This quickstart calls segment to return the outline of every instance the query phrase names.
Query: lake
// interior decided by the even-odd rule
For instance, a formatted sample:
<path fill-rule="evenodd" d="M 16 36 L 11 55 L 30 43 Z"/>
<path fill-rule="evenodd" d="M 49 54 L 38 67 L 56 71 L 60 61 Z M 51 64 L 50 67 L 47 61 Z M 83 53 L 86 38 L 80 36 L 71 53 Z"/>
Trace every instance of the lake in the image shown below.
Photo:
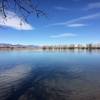
<path fill-rule="evenodd" d="M 67 51 L 61 51 L 63 52 L 55 51 L 43 51 L 45 52 L 39 51 L 40 52 L 34 51 L 0 51 L 0 100 L 100 100 L 100 51 L 76 51 L 71 50 Z"/>

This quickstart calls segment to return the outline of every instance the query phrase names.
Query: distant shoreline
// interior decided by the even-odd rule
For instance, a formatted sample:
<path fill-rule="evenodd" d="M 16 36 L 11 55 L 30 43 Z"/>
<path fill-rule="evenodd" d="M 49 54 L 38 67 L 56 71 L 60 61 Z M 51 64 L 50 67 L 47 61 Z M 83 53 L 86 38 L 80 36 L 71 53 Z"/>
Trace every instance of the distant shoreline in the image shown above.
<path fill-rule="evenodd" d="M 57 45 L 53 46 L 55 45 L 47 46 L 49 45 L 44 46 L 40 46 L 28 45 L 21 45 L 17 44 L 19 45 L 5 44 L 0 44 L 0 50 L 29 50 L 42 51 L 59 51 L 72 50 L 100 50 L 100 44 L 92 44 L 80 45 L 82 44 L 74 45 L 75 44 L 67 45 Z"/>
<path fill-rule="evenodd" d="M 78 49 L 87 50 L 94 49 L 92 50 L 96 49 L 100 49 L 100 43 L 96 44 L 86 44 L 84 45 L 80 44 L 74 45 L 76 44 L 64 45 L 54 45 L 48 46 L 50 45 L 40 46 L 28 45 L 24 45 L 16 44 L 18 45 L 6 44 L 0 44 L 0 50 L 6 49 L 5 50 L 7 49 L 12 50 L 26 50 L 24 49 L 33 50 L 69 50 Z"/>

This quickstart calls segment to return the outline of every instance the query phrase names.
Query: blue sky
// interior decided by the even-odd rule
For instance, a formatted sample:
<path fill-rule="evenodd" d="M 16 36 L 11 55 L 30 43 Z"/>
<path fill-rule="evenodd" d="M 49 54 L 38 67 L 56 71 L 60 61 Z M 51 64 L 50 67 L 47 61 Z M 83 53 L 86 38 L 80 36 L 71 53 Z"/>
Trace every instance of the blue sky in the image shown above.
<path fill-rule="evenodd" d="M 4 25 L 1 21 L 0 23 L 0 26 L 9 27 L 7 28 L 0 29 L 0 43 L 22 44 L 44 45 L 48 45 L 54 44 L 52 45 L 59 44 L 66 44 L 91 43 L 100 43 L 100 0 L 38 0 L 39 2 L 39 7 L 43 9 L 47 14 L 47 18 L 44 17 L 36 18 L 36 16 L 32 16 L 28 19 L 29 21 L 28 23 L 24 21 L 22 22 L 24 23 L 22 27 L 19 26 L 19 23 L 20 17 L 16 14 L 14 12 L 8 11 L 8 20 Z M 14 15 L 16 15 L 16 17 L 11 17 Z M 3 18 L 1 17 L 0 17 L 1 20 Z"/>

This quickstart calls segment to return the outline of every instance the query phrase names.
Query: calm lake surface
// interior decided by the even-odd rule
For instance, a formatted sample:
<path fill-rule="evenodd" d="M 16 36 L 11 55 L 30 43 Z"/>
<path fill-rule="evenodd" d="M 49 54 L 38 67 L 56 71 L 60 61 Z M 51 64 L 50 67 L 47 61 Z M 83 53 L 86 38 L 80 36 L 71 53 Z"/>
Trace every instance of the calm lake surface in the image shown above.
<path fill-rule="evenodd" d="M 0 100 L 100 100 L 100 51 L 73 51 L 53 52 L 43 52 L 23 51 L 0 51 Z"/>

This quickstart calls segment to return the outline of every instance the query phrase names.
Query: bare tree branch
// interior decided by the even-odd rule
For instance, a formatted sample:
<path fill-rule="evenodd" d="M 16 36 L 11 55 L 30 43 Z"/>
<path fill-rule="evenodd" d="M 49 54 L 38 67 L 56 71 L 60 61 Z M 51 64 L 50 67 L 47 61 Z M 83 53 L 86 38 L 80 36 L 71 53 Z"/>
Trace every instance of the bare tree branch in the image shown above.
<path fill-rule="evenodd" d="M 36 7 L 33 1 L 34 0 L 0 0 L 0 15 L 4 17 L 2 18 L 6 18 L 7 16 L 7 11 L 9 10 L 13 11 L 17 13 L 19 13 L 20 17 L 24 19 L 25 21 L 29 15 L 35 15 L 35 13 L 37 17 L 42 16 L 46 16 L 46 14 L 44 13 L 45 12 L 41 10 L 41 8 L 40 10 L 36 4 Z"/>

